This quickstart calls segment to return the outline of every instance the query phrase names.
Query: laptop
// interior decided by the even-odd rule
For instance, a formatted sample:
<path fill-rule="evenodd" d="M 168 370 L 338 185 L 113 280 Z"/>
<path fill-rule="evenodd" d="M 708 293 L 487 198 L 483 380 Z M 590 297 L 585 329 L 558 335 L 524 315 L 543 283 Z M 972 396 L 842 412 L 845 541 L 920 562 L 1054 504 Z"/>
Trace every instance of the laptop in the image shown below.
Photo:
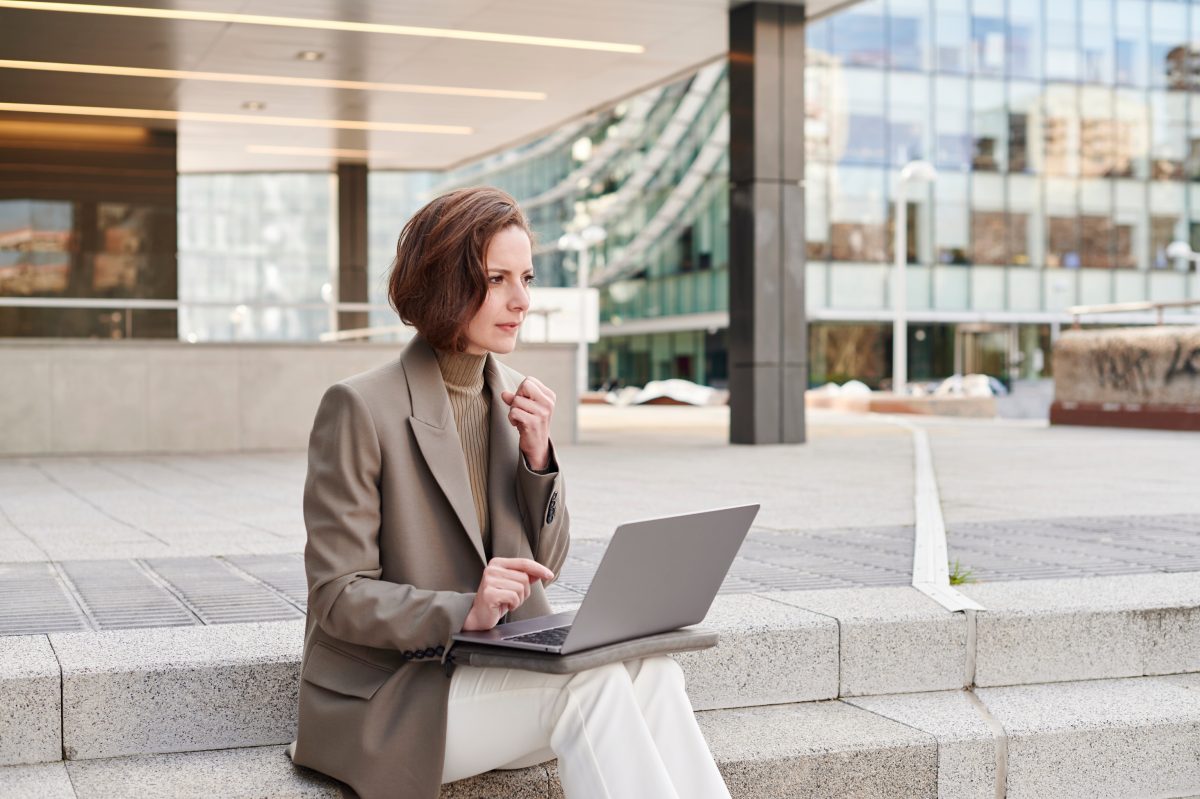
<path fill-rule="evenodd" d="M 453 641 L 559 654 L 567 654 L 697 624 L 704 619 L 760 507 L 756 504 L 724 508 L 623 524 L 615 532 L 578 610 L 498 625 L 489 630 L 457 633 Z"/>

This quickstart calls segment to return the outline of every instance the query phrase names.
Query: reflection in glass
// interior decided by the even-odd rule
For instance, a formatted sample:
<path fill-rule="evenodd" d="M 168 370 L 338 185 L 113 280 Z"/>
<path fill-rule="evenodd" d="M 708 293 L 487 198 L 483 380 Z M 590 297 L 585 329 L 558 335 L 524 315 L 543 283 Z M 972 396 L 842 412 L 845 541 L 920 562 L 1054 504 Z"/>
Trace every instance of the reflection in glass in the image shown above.
<path fill-rule="evenodd" d="M 831 18 L 830 44 L 832 53 L 840 58 L 847 65 L 882 67 L 887 63 L 888 58 L 884 33 L 885 27 L 882 0 L 869 0 L 852 6 Z"/>
<path fill-rule="evenodd" d="M 1013 77 L 1031 79 L 1039 79 L 1041 75 L 1041 26 L 1042 4 L 1039 0 L 1010 0 L 1008 11 L 1009 16 L 1008 31 L 1008 74 Z"/>
<path fill-rule="evenodd" d="M 972 69 L 975 74 L 997 76 L 1004 75 L 1006 42 L 1005 35 L 1005 23 L 1003 17 L 1003 4 L 975 3 L 972 9 L 971 25 L 972 43 Z"/>
<path fill-rule="evenodd" d="M 850 164 L 884 164 L 886 159 L 887 122 L 883 93 L 884 73 L 876 70 L 854 69 L 841 69 L 841 95 L 844 99 L 844 111 L 840 113 L 834 112 L 831 128 L 831 136 L 835 156 L 840 162 Z"/>
<path fill-rule="evenodd" d="M 934 241 L 937 261 L 944 264 L 966 264 L 970 262 L 967 185 L 967 175 L 941 173 L 934 185 L 934 193 L 936 205 Z"/>
<path fill-rule="evenodd" d="M 1113 181 L 1114 185 L 1115 264 L 1119 268 L 1134 268 L 1145 269 L 1147 265 L 1146 255 L 1149 247 L 1146 227 L 1147 223 L 1147 209 L 1146 182 L 1122 179 Z"/>
<path fill-rule="evenodd" d="M 1081 250 L 1081 263 L 1082 267 L 1111 268 L 1114 264 L 1114 246 L 1113 206 L 1111 181 L 1097 179 L 1080 181 L 1079 191 L 1080 205 L 1079 227 Z"/>
<path fill-rule="evenodd" d="M 887 260 L 887 221 L 884 188 L 885 173 L 882 169 L 841 166 L 830 169 L 830 229 L 831 257 L 835 261 L 883 262 Z"/>
<path fill-rule="evenodd" d="M 1080 174 L 1084 177 L 1112 176 L 1115 172 L 1116 124 L 1113 114 L 1113 99 L 1112 90 L 1106 87 L 1084 86 L 1081 90 L 1080 148 Z"/>
<path fill-rule="evenodd" d="M 972 84 L 973 106 L 973 143 L 972 168 L 977 171 L 993 172 L 1006 170 L 1008 121 L 1003 82 L 979 79 Z"/>
<path fill-rule="evenodd" d="M 1146 179 L 1148 158 L 1148 110 L 1144 93 L 1126 89 L 1117 89 L 1114 94 L 1115 118 L 1113 175 Z"/>
<path fill-rule="evenodd" d="M 1114 56 L 1113 9 L 1112 0 L 1081 0 L 1081 20 L 1080 65 L 1083 82 L 1109 84 L 1113 83 Z"/>
<path fill-rule="evenodd" d="M 1037 139 L 1031 137 L 1031 120 L 1040 118 L 1041 86 L 1037 84 L 1012 81 L 1008 85 L 1009 98 L 1008 107 L 1008 162 L 1010 172 L 1031 172 L 1035 170 L 1040 157 Z"/>
<path fill-rule="evenodd" d="M 1117 84 L 1142 87 L 1146 85 L 1147 59 L 1147 32 L 1146 25 L 1147 3 L 1143 0 L 1116 0 L 1115 76 Z"/>
<path fill-rule="evenodd" d="M 1077 38 L 1078 20 L 1074 1 L 1048 0 L 1044 5 L 1046 20 L 1045 38 L 1046 42 L 1045 65 L 1045 79 L 1050 80 L 1077 80 L 1079 73 L 1079 44 Z"/>
<path fill-rule="evenodd" d="M 1078 174 L 1079 136 L 1078 90 L 1075 85 L 1051 84 L 1046 86 L 1044 101 L 1044 116 L 1042 121 L 1044 156 L 1043 169 L 1046 175 L 1063 176 L 1074 176 Z"/>
<path fill-rule="evenodd" d="M 321 173 L 181 174 L 179 177 L 179 298 L 185 305 L 178 314 L 179 338 L 193 341 L 254 339 L 313 340 L 328 327 L 327 311 L 306 312 L 283 308 L 254 309 L 186 307 L 187 302 L 216 301 L 243 303 L 285 304 L 322 301 L 322 286 L 330 281 L 330 263 L 336 258 L 330 224 L 333 176 Z"/>
<path fill-rule="evenodd" d="M 1007 242 L 1008 238 L 1005 205 L 1004 180 L 1001 176 L 977 174 L 972 181 L 971 221 L 972 259 L 974 263 L 999 265 L 1008 263 Z"/>
<path fill-rule="evenodd" d="M 1165 269 L 1172 266 L 1171 259 L 1166 255 L 1167 248 L 1172 241 L 1186 239 L 1188 235 L 1184 205 L 1184 195 L 1182 183 L 1151 182 L 1148 189 L 1150 217 L 1150 267 L 1156 269 Z"/>
<path fill-rule="evenodd" d="M 1039 182 L 1030 175 L 1010 175 L 1007 182 L 1008 224 L 1008 252 L 1011 263 L 1020 265 L 1031 264 L 1044 265 L 1044 236 L 1042 232 L 1041 193 Z"/>
<path fill-rule="evenodd" d="M 937 76 L 935 86 L 935 125 L 936 141 L 935 162 L 938 167 L 957 170 L 969 169 L 972 146 L 969 128 L 967 82 L 964 78 L 949 76 Z"/>
<path fill-rule="evenodd" d="M 73 234 L 74 207 L 71 202 L 21 200 L 0 200 L 0 296 L 30 296 L 66 293 L 70 284 L 72 258 L 76 248 L 76 240 Z"/>
<path fill-rule="evenodd" d="M 1184 162 L 1187 149 L 1187 105 L 1188 97 L 1184 92 L 1150 91 L 1149 117 L 1150 121 L 1150 139 L 1149 143 L 1150 177 L 1155 180 L 1182 180 L 1184 176 Z"/>
<path fill-rule="evenodd" d="M 1077 268 L 1081 265 L 1078 224 L 1078 213 L 1076 180 L 1064 178 L 1047 178 L 1045 184 L 1046 256 L 1046 265 L 1050 267 Z"/>
<path fill-rule="evenodd" d="M 970 39 L 966 0 L 934 0 L 934 17 L 938 23 L 934 26 L 937 69 L 942 72 L 963 73 L 967 70 L 968 43 Z"/>
<path fill-rule="evenodd" d="M 1180 55 L 1188 53 L 1188 6 L 1179 0 L 1151 0 L 1150 5 L 1149 82 L 1152 87 L 1188 88 L 1186 72 L 1178 68 Z"/>
<path fill-rule="evenodd" d="M 889 77 L 889 96 L 891 100 L 889 110 L 891 164 L 902 165 L 911 160 L 928 158 L 928 134 L 929 80 L 927 76 L 893 72 Z"/>
<path fill-rule="evenodd" d="M 893 69 L 926 71 L 930 68 L 929 57 L 929 0 L 890 0 L 889 7 L 888 31 L 890 63 Z"/>

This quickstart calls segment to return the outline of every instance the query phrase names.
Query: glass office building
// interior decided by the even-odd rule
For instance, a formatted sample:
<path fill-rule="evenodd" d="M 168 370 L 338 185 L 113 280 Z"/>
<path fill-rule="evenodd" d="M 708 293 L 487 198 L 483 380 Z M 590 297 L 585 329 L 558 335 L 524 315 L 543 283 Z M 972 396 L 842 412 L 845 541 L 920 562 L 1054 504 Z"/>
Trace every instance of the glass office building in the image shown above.
<path fill-rule="evenodd" d="M 934 183 L 906 187 L 910 375 L 914 380 L 977 370 L 1006 379 L 1050 374 L 1050 342 L 1070 305 L 1196 298 L 1200 289 L 1193 263 L 1167 256 L 1168 244 L 1181 239 L 1200 249 L 1200 57 L 1188 42 L 1200 40 L 1200 3 L 1130 0 L 967 2 L 963 0 L 892 0 L 861 4 L 808 25 L 806 85 L 806 302 L 810 320 L 810 382 L 858 378 L 874 386 L 889 382 L 891 360 L 890 294 L 898 172 L 909 160 L 926 159 L 938 169 Z M 566 225 L 599 222 L 610 235 L 593 255 L 602 287 L 602 341 L 592 349 L 591 382 L 642 383 L 671 376 L 718 384 L 726 379 L 728 247 L 727 75 L 718 65 L 525 148 L 440 177 L 438 188 L 489 182 L 514 192 L 527 206 L 542 239 L 537 261 L 542 282 L 570 286 L 575 265 L 552 245 Z"/>
<path fill-rule="evenodd" d="M 888 384 L 891 368 L 891 298 L 898 177 L 904 164 L 919 158 L 936 166 L 936 181 L 906 187 L 910 376 L 916 380 L 978 370 L 1004 379 L 1049 375 L 1051 342 L 1071 305 L 1200 297 L 1200 278 L 1191 262 L 1167 255 L 1173 240 L 1200 248 L 1200 90 L 1200 0 L 874 0 L 807 24 L 805 218 L 784 222 L 804 226 L 811 384 L 857 378 L 875 386 Z M 384 304 L 384 278 L 404 219 L 432 194 L 460 186 L 492 183 L 520 199 L 537 233 L 535 263 L 542 286 L 574 286 L 578 257 L 555 246 L 562 233 L 594 223 L 605 227 L 607 238 L 590 252 L 592 283 L 601 287 L 601 341 L 591 348 L 591 385 L 679 377 L 720 386 L 728 377 L 728 79 L 724 63 L 715 63 L 682 80 L 650 91 L 539 139 L 445 173 L 371 172 L 369 179 L 370 299 Z M 312 339 L 330 323 L 320 308 L 281 312 L 257 307 L 275 302 L 320 304 L 337 243 L 331 241 L 329 173 L 260 175 L 184 175 L 179 188 L 179 300 L 241 303 L 242 309 L 180 311 L 179 336 L 196 340 L 235 338 Z M 387 311 L 377 311 L 371 324 L 395 322 Z"/>

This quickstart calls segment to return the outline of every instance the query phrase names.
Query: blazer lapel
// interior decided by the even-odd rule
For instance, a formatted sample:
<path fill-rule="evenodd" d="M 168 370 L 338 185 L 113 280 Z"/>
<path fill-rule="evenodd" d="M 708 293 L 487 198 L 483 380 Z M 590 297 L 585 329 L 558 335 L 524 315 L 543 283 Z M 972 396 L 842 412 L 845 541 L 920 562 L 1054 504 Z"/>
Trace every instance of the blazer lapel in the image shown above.
<path fill-rule="evenodd" d="M 412 340 L 401 357 L 409 389 L 413 412 L 409 422 L 423 457 L 484 564 L 487 560 L 472 497 L 468 474 L 460 440 L 435 354 L 427 342 L 419 336 Z"/>
<path fill-rule="evenodd" d="M 502 401 L 501 392 L 514 390 L 504 379 L 494 355 L 489 355 L 485 367 L 485 382 L 491 393 L 489 454 L 488 499 L 493 555 L 505 557 L 522 557 L 520 542 L 524 534 L 516 494 L 516 469 L 520 460 L 518 433 L 506 418 L 510 407 Z"/>

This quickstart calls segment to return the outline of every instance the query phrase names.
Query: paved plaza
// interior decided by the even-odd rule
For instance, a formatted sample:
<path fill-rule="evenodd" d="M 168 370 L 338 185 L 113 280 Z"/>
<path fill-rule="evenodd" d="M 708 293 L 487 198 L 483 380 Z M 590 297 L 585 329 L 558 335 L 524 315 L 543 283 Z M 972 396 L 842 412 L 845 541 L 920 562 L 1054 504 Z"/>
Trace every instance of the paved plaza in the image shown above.
<path fill-rule="evenodd" d="M 198 625 L 302 618 L 305 608 L 301 498 L 305 467 L 304 452 L 252 454 L 7 459 L 0 466 L 0 635 L 95 629 Z M 568 484 L 574 541 L 570 556 L 549 596 L 557 603 L 576 602 L 586 589 L 615 526 L 621 521 L 742 502 L 761 502 L 759 518 L 722 589 L 723 593 L 909 585 L 913 543 L 913 449 L 911 432 L 886 417 L 812 413 L 806 446 L 743 447 L 726 444 L 728 408 L 584 406 L 579 444 L 559 449 Z M 948 533 L 949 556 L 977 582 L 1200 570 L 1200 435 L 1153 431 L 1050 427 L 1039 421 L 906 418 L 928 430 Z"/>

